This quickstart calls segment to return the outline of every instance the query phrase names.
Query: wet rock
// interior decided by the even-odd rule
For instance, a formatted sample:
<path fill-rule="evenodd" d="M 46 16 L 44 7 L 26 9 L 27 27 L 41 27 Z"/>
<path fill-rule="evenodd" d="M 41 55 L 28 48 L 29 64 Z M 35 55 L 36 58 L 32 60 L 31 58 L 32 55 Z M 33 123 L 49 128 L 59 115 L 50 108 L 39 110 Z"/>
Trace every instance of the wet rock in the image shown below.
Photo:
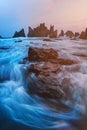
<path fill-rule="evenodd" d="M 72 38 L 74 37 L 74 33 L 71 31 L 67 31 L 65 34 L 67 37 Z"/>
<path fill-rule="evenodd" d="M 28 88 L 29 88 L 29 92 L 32 94 L 36 94 L 41 97 L 48 98 L 62 98 L 64 95 L 64 91 L 63 93 L 62 88 L 58 81 L 57 74 L 58 73 L 61 71 L 61 66 L 57 64 L 54 64 L 50 62 L 46 62 L 45 64 L 45 62 L 42 64 L 38 63 L 36 64 L 32 64 L 30 67 L 28 71 L 30 74 L 28 78 L 29 83 Z M 33 76 L 31 75 L 34 74 Z"/>
<path fill-rule="evenodd" d="M 24 29 L 22 29 L 18 32 L 16 31 L 13 37 L 13 38 L 18 37 L 25 37 L 25 34 Z"/>
<path fill-rule="evenodd" d="M 58 58 L 58 63 L 62 65 L 70 65 L 77 64 L 79 62 L 77 61 L 65 58 Z"/>
<path fill-rule="evenodd" d="M 36 48 L 30 47 L 28 53 L 28 57 L 29 61 L 53 61 L 57 60 L 58 56 L 57 50 L 56 52 L 54 49 L 51 48 L 49 49 L 40 48 Z"/>

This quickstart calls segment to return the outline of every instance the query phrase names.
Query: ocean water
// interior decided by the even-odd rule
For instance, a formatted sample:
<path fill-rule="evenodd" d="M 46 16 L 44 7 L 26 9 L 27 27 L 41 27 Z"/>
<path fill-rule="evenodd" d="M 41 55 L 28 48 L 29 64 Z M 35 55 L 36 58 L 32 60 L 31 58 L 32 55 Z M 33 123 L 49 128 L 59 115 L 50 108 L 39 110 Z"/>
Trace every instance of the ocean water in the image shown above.
<path fill-rule="evenodd" d="M 44 38 L 16 38 L 14 39 L 0 39 L 0 130 L 54 130 L 87 130 L 87 127 L 85 122 L 87 122 L 87 68 L 87 41 L 85 40 L 71 40 L 67 39 L 57 40 L 54 39 L 53 42 L 46 42 L 42 40 Z M 26 68 L 30 63 L 29 62 L 25 64 L 21 64 L 23 58 L 27 57 L 28 53 L 28 49 L 30 46 L 37 47 L 49 48 L 53 48 L 57 50 L 60 56 L 60 57 L 64 57 L 70 59 L 78 61 L 78 64 L 65 66 L 67 65 L 61 67 L 63 67 L 63 71 L 59 74 L 58 73 L 59 81 L 59 82 L 63 84 L 63 81 L 70 81 L 70 83 L 68 82 L 64 82 L 64 84 L 67 90 L 70 89 L 68 90 L 72 93 L 68 94 L 68 91 L 64 90 L 65 96 L 65 98 L 60 100 L 56 99 L 54 100 L 50 99 L 46 100 L 34 95 L 30 95 L 27 93 L 26 86 L 26 81 L 23 73 Z"/>

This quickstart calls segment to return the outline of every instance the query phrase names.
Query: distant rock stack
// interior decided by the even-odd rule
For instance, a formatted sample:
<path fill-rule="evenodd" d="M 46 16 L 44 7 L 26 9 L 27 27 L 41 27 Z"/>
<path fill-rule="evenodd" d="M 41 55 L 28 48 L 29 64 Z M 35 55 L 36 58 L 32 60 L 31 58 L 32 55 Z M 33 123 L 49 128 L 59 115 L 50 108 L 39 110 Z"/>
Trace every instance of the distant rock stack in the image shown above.
<path fill-rule="evenodd" d="M 64 31 L 62 29 L 59 35 L 59 37 L 63 37 L 64 35 Z"/>
<path fill-rule="evenodd" d="M 49 37 L 52 38 L 57 38 L 57 30 L 54 30 L 54 25 L 52 26 L 51 24 L 49 32 Z"/>
<path fill-rule="evenodd" d="M 45 37 L 50 36 L 48 37 L 53 38 L 57 37 L 57 30 L 54 31 L 54 26 L 50 26 L 50 31 L 45 25 L 45 23 L 41 23 L 39 26 L 33 29 L 30 27 L 29 26 L 28 35 L 26 36 L 31 37 Z"/>
<path fill-rule="evenodd" d="M 87 39 L 87 29 L 86 27 L 85 31 L 86 32 L 82 31 L 79 38 L 82 39 Z"/>
<path fill-rule="evenodd" d="M 29 28 L 28 35 L 26 36 L 31 37 L 47 37 L 49 35 L 49 31 L 45 25 L 45 23 L 41 23 L 39 26 L 33 29 L 30 27 Z"/>
<path fill-rule="evenodd" d="M 25 37 L 25 34 L 24 29 L 21 29 L 18 33 L 17 30 L 14 34 L 13 38 L 18 37 Z"/>
<path fill-rule="evenodd" d="M 65 34 L 67 37 L 72 38 L 74 37 L 74 33 L 71 31 L 67 31 Z"/>

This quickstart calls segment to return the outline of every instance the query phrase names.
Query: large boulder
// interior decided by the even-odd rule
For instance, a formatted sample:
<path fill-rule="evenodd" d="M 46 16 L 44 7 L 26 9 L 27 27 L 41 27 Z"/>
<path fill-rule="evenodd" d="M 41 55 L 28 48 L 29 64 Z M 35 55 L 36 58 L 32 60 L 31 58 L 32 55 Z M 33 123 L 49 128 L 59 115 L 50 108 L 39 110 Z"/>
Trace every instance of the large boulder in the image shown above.
<path fill-rule="evenodd" d="M 18 37 L 25 37 L 25 34 L 24 29 L 22 29 L 18 32 L 16 31 L 13 36 L 13 38 Z"/>
<path fill-rule="evenodd" d="M 29 67 L 28 72 L 29 72 L 28 79 L 29 84 L 28 85 L 28 89 L 30 94 L 35 94 L 41 97 L 48 98 L 62 98 L 64 95 L 64 93 L 61 86 L 58 81 L 57 74 L 58 73 L 61 71 L 61 66 L 58 64 L 54 64 L 50 62 L 46 62 L 42 63 L 33 64 Z"/>
<path fill-rule="evenodd" d="M 44 61 L 52 61 L 57 60 L 58 56 L 57 50 L 56 52 L 54 49 L 50 48 L 51 49 L 37 48 L 30 47 L 28 53 L 28 57 L 29 61 L 41 61 L 39 62 Z"/>

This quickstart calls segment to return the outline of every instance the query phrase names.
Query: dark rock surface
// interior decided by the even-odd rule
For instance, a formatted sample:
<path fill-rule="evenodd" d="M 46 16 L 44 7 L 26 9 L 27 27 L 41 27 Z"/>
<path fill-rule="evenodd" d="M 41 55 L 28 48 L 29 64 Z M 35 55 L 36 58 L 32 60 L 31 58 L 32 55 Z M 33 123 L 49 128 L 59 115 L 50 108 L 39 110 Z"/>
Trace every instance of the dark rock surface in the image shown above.
<path fill-rule="evenodd" d="M 40 97 L 49 98 L 60 98 L 64 97 L 64 94 L 63 89 L 59 82 L 59 80 L 57 74 L 61 73 L 62 71 L 62 65 L 69 65 L 76 64 L 76 62 L 73 62 L 75 61 L 69 59 L 59 58 L 58 52 L 55 50 L 51 48 L 50 49 L 38 48 L 30 47 L 29 50 L 28 54 L 28 58 L 25 60 L 27 60 L 31 63 L 29 67 L 27 68 L 26 73 L 25 73 L 27 77 L 28 81 L 29 82 L 27 86 L 28 86 L 28 91 L 30 94 L 34 94 L 40 96 Z"/>
<path fill-rule="evenodd" d="M 28 72 L 32 74 L 28 77 L 29 83 L 28 88 L 29 86 L 29 92 L 32 94 L 36 94 L 41 97 L 48 98 L 62 98 L 64 95 L 64 91 L 63 93 L 62 88 L 58 81 L 58 79 L 56 75 L 57 73 L 61 71 L 61 66 L 57 64 L 54 64 L 50 62 L 45 62 L 42 64 L 38 63 L 36 64 L 32 64 L 29 69 Z M 33 76 L 31 75 L 34 74 Z"/>
<path fill-rule="evenodd" d="M 13 38 L 18 37 L 25 37 L 25 34 L 24 29 L 21 29 L 18 33 L 17 30 L 14 34 Z"/>

